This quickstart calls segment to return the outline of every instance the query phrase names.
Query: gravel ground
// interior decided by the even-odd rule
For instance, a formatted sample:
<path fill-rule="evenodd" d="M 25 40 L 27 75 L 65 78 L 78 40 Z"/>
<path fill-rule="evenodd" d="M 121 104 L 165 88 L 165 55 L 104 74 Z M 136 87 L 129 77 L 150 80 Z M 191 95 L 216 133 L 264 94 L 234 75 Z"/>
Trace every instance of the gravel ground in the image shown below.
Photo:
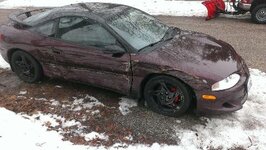
<path fill-rule="evenodd" d="M 157 17 L 167 24 L 190 30 L 197 31 L 209 34 L 225 41 L 233 45 L 238 53 L 245 59 L 249 67 L 253 68 L 257 68 L 263 71 L 266 71 L 265 59 L 266 55 L 265 47 L 266 33 L 266 26 L 254 24 L 250 22 L 250 19 L 237 19 L 219 18 L 209 21 L 205 21 L 204 18 L 176 17 L 161 16 Z M 178 125 L 182 129 L 186 128 L 190 129 L 190 127 L 196 124 L 203 124 L 206 122 L 192 112 L 191 112 L 177 119 L 159 115 L 141 107 L 133 107 L 131 113 L 125 116 L 120 115 L 116 112 L 112 117 L 113 121 L 117 122 L 124 127 L 129 128 L 135 134 L 134 137 L 144 136 L 148 138 L 155 137 L 152 142 L 155 140 L 162 141 L 169 140 L 165 143 L 171 144 L 175 144 L 180 141 L 174 137 L 169 137 L 173 131 L 173 125 Z M 66 88 L 69 92 L 65 93 L 64 91 L 54 91 L 53 95 L 63 95 L 63 97 L 72 96 L 77 90 L 81 89 L 83 93 L 87 93 L 105 102 L 105 104 L 117 107 L 117 104 L 121 95 L 99 89 L 96 89 L 82 85 L 73 83 L 70 84 L 59 81 L 49 80 L 50 81 L 45 81 L 41 88 L 42 91 L 50 92 L 44 88 L 59 84 Z M 36 95 L 36 91 L 40 89 L 40 85 L 29 85 L 19 81 L 14 74 L 9 71 L 3 71 L 2 75 L 0 69 L 0 83 L 6 86 L 0 86 L 0 95 L 15 94 L 21 89 L 30 88 Z M 0 24 L 7 21 L 6 15 L 15 10 L 0 10 Z M 141 141 L 135 141 L 133 142 L 141 143 Z M 3 92 L 5 91 L 10 91 L 7 93 Z M 73 91 L 70 89 L 74 87 Z"/>

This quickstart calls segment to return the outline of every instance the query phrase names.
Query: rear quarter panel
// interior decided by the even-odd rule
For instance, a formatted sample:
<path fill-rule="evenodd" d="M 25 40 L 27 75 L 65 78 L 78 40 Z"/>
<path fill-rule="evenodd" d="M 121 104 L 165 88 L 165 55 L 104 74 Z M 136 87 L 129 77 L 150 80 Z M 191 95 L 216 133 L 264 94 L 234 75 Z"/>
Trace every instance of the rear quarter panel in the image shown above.
<path fill-rule="evenodd" d="M 36 42 L 42 41 L 45 37 L 43 37 L 37 34 L 31 32 L 25 29 L 17 29 L 12 26 L 4 25 L 0 27 L 0 33 L 4 35 L 4 39 L 1 43 L 0 42 L 2 51 L 1 52 L 5 60 L 9 62 L 10 57 L 9 59 L 8 57 L 10 53 L 12 53 L 13 50 L 19 49 L 27 52 L 31 54 L 35 59 L 39 60 L 40 58 L 40 56 L 38 54 L 37 48 L 33 46 L 37 43 Z"/>

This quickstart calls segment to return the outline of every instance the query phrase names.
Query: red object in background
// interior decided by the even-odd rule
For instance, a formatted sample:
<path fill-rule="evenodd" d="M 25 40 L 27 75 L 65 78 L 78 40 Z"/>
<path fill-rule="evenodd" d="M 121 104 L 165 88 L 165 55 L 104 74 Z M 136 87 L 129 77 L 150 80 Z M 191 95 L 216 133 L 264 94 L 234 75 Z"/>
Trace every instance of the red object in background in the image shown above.
<path fill-rule="evenodd" d="M 208 11 L 208 15 L 206 19 L 207 20 L 209 20 L 216 17 L 217 14 L 225 11 L 225 4 L 223 0 L 208 0 L 201 3 L 206 7 Z"/>

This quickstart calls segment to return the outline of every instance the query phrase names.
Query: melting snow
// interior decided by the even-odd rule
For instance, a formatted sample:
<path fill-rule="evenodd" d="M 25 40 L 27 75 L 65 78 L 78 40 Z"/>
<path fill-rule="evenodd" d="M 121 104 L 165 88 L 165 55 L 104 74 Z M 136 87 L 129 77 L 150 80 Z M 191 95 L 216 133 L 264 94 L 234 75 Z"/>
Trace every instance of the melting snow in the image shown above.
<path fill-rule="evenodd" d="M 90 132 L 92 133 L 87 133 L 89 134 L 84 135 L 84 137 L 86 141 L 90 141 L 96 139 L 100 139 L 108 141 L 108 138 L 110 138 L 102 133 L 100 134 L 96 132 Z"/>
<path fill-rule="evenodd" d="M 53 103 L 51 103 L 52 106 L 56 106 L 60 105 L 60 102 L 55 100 L 56 99 L 52 99 L 49 101 Z"/>
<path fill-rule="evenodd" d="M 137 105 L 137 104 L 136 100 L 134 100 L 126 98 L 121 98 L 120 102 L 119 103 L 120 106 L 119 107 L 120 112 L 124 115 L 126 115 L 131 112 L 130 109 L 130 108 L 138 106 Z"/>
<path fill-rule="evenodd" d="M 41 114 L 40 112 L 37 114 L 33 114 L 35 115 L 30 116 L 23 114 L 22 115 L 23 117 L 28 119 L 32 121 L 33 122 L 37 122 L 43 125 L 45 125 L 45 124 L 52 127 L 58 126 L 59 124 L 56 119 L 51 116 L 53 115 L 47 115 Z"/>
<path fill-rule="evenodd" d="M 0 55 L 0 68 L 2 68 L 6 69 L 10 68 L 10 66 L 3 58 L 1 54 Z"/>
<path fill-rule="evenodd" d="M 63 141 L 62 140 L 63 137 L 55 131 L 47 131 L 47 127 L 42 123 L 49 121 L 53 127 L 58 124 L 54 120 L 47 116 L 39 114 L 40 115 L 35 115 L 31 117 L 24 115 L 20 115 L 5 109 L 6 108 L 0 108 L 0 141 L 1 149 L 17 150 L 18 149 L 32 149 L 36 150 L 41 149 L 43 150 L 60 149 L 68 150 L 73 149 L 81 149 L 79 150 L 87 149 L 86 147 L 82 146 L 73 145 L 71 142 Z M 39 117 L 39 120 L 33 117 Z"/>
<path fill-rule="evenodd" d="M 27 91 L 20 91 L 19 93 L 20 95 L 24 95 L 27 94 Z"/>
<path fill-rule="evenodd" d="M 124 138 L 130 141 L 134 140 L 133 139 L 133 136 L 131 135 L 127 136 Z"/>
<path fill-rule="evenodd" d="M 58 85 L 54 86 L 57 88 L 64 88 L 62 86 Z"/>
<path fill-rule="evenodd" d="M 190 129 L 178 126 L 182 122 L 177 118 L 176 130 L 174 134 L 180 140 L 178 145 L 174 145 L 170 146 L 166 145 L 161 145 L 157 143 L 152 144 L 150 147 L 146 145 L 127 145 L 126 149 L 135 150 L 145 150 L 150 149 L 152 150 L 167 149 L 171 150 L 186 149 L 194 150 L 199 149 L 228 149 L 236 147 L 241 147 L 244 149 L 265 149 L 266 145 L 265 138 L 266 140 L 266 110 L 266 92 L 265 88 L 266 82 L 266 74 L 256 69 L 250 69 L 253 85 L 249 93 L 249 97 L 243 108 L 235 113 L 213 117 L 201 117 L 201 119 L 207 123 L 205 124 L 195 124 Z M 31 116 L 16 114 L 3 108 L 0 108 L 0 146 L 6 149 L 41 149 L 45 150 L 54 149 L 105 149 L 104 147 L 78 146 L 66 141 L 62 141 L 61 131 L 57 132 L 53 131 L 47 131 L 47 123 L 53 127 L 58 125 L 58 121 L 59 119 L 64 127 L 74 126 L 76 125 L 82 128 L 81 124 L 74 120 L 67 120 L 59 116 L 48 114 L 49 115 L 37 114 Z M 138 104 L 132 100 L 125 98 L 121 98 L 119 110 L 124 114 L 130 113 L 129 108 L 136 106 Z M 108 136 L 103 133 L 92 132 L 87 134 L 81 131 L 77 134 L 82 134 L 87 141 L 97 138 L 108 140 Z M 125 146 L 125 144 L 117 143 L 108 149 L 121 149 L 121 146 Z M 87 95 L 87 98 L 95 100 L 95 99 Z M 83 101 L 76 99 L 79 104 Z M 98 104 L 102 105 L 101 103 L 97 101 Z M 132 137 L 124 137 L 128 139 Z"/>
<path fill-rule="evenodd" d="M 35 100 L 40 101 L 47 101 L 47 99 L 45 98 L 34 98 Z"/>
<path fill-rule="evenodd" d="M 62 125 L 63 128 L 74 126 L 81 126 L 81 123 L 77 121 L 73 120 L 69 121 L 65 121 Z"/>
<path fill-rule="evenodd" d="M 87 109 L 91 109 L 96 106 L 103 106 L 105 105 L 98 101 L 95 97 L 94 97 L 87 95 L 83 98 L 72 97 L 74 98 L 74 101 L 72 105 L 71 106 L 71 110 L 74 111 L 80 111 L 82 108 Z"/>
<path fill-rule="evenodd" d="M 17 96 L 17 99 L 26 99 L 28 97 L 22 96 Z"/>
<path fill-rule="evenodd" d="M 240 146 L 246 149 L 265 149 L 266 145 L 265 138 L 266 140 L 266 124 L 265 126 L 266 118 L 266 92 L 265 88 L 266 82 L 266 74 L 256 69 L 250 69 L 253 85 L 250 90 L 249 97 L 247 101 L 242 109 L 232 114 L 218 116 L 208 118 L 204 117 L 200 118 L 207 121 L 206 125 L 195 125 L 190 129 L 185 129 L 176 128 L 176 136 L 181 139 L 180 146 L 185 147 L 188 149 L 207 149 L 211 146 L 215 149 L 221 147 L 224 149 L 229 149 L 233 147 Z"/>
<path fill-rule="evenodd" d="M 243 109 L 231 114 L 227 114 L 214 117 L 202 117 L 199 119 L 206 121 L 206 125 L 196 124 L 190 129 L 183 129 L 178 125 L 182 122 L 177 119 L 176 122 L 177 123 L 175 136 L 179 139 L 181 139 L 179 147 L 186 149 L 207 149 L 211 147 L 215 149 L 228 149 L 239 146 L 244 148 L 251 149 L 265 149 L 266 145 L 265 138 L 266 140 L 266 124 L 265 126 L 266 118 L 266 91 L 265 87 L 266 83 L 266 73 L 260 71 L 256 69 L 250 69 L 251 76 L 253 85 L 250 90 L 249 97 L 247 101 L 244 105 Z M 133 100 L 122 98 L 119 103 L 120 105 L 119 109 L 124 116 L 130 112 L 129 108 L 137 105 Z"/>

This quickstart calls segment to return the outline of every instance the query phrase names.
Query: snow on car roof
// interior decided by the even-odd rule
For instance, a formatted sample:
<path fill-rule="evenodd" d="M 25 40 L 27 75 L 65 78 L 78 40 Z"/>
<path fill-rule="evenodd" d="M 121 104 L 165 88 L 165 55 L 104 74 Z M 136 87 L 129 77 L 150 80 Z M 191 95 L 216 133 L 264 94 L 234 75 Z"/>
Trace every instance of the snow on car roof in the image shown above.
<path fill-rule="evenodd" d="M 78 14 L 82 15 L 91 14 L 95 15 L 101 18 L 108 18 L 111 16 L 118 14 L 124 10 L 129 8 L 131 7 L 123 5 L 117 4 L 103 3 L 99 3 L 95 2 L 96 3 L 80 3 L 68 5 L 47 10 L 31 16 L 25 19 L 23 22 L 32 26 L 53 18 L 56 17 L 64 16 L 74 14 Z"/>

